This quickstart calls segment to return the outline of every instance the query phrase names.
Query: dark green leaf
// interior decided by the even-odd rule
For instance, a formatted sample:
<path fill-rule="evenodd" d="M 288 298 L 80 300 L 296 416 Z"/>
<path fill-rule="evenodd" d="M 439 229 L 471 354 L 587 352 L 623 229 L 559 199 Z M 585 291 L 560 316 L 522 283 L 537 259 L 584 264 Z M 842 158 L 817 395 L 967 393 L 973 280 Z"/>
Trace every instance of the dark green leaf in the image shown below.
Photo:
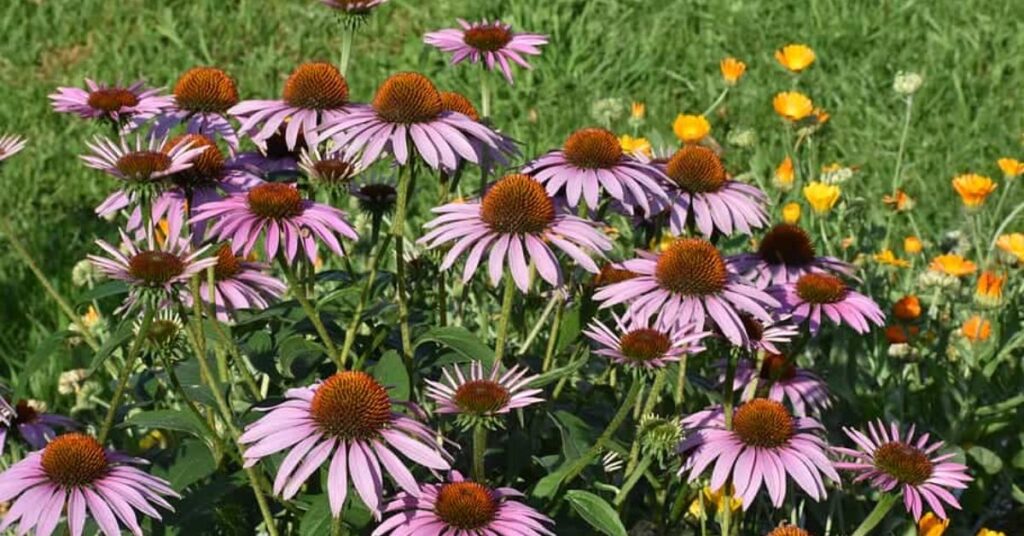
<path fill-rule="evenodd" d="M 108 281 L 98 285 L 84 293 L 78 297 L 78 303 L 82 304 L 108 297 L 128 293 L 128 285 L 122 281 Z"/>
<path fill-rule="evenodd" d="M 195 435 L 200 438 L 204 436 L 205 430 L 194 415 L 186 410 L 165 409 L 135 413 L 118 426 L 122 427 L 133 426 L 185 432 Z"/>
<path fill-rule="evenodd" d="M 177 460 L 169 469 L 168 478 L 173 488 L 179 492 L 198 481 L 212 474 L 217 468 L 216 462 L 209 450 L 202 442 L 194 440 L 182 441 Z"/>
<path fill-rule="evenodd" d="M 408 400 L 411 392 L 410 380 L 403 360 L 396 350 L 387 350 L 372 369 L 372 374 L 381 384 L 387 388 L 389 393 L 393 399 L 403 401 Z"/>
<path fill-rule="evenodd" d="M 1003 469 L 1003 463 L 999 456 L 994 452 L 982 446 L 975 445 L 967 449 L 967 453 L 983 468 L 986 473 L 991 474 L 997 474 Z"/>
<path fill-rule="evenodd" d="M 577 513 L 592 526 L 607 536 L 627 536 L 626 530 L 614 508 L 602 498 L 592 493 L 581 490 L 571 490 L 566 493 L 566 497 Z"/>
<path fill-rule="evenodd" d="M 330 534 L 332 519 L 328 498 L 326 494 L 321 494 L 311 498 L 309 508 L 303 516 L 300 525 L 300 536 L 317 536 Z"/>
<path fill-rule="evenodd" d="M 467 361 L 472 360 L 482 361 L 487 367 L 494 361 L 494 350 L 465 328 L 456 326 L 432 328 L 422 335 L 415 343 L 417 347 L 426 342 L 434 342 L 451 349 L 465 357 Z"/>

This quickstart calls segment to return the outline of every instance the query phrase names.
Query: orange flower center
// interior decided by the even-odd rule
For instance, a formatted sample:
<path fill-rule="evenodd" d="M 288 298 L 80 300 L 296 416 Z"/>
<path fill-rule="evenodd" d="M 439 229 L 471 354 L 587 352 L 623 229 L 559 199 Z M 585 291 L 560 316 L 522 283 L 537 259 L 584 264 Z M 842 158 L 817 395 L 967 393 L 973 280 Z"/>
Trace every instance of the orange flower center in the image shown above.
<path fill-rule="evenodd" d="M 379 87 L 374 97 L 372 105 L 380 117 L 389 122 L 405 124 L 424 123 L 433 120 L 444 111 L 441 95 L 431 81 L 425 76 L 418 73 L 406 72 L 392 75 Z"/>
<path fill-rule="evenodd" d="M 91 108 L 98 109 L 108 113 L 116 112 L 126 107 L 131 107 L 137 105 L 139 101 L 136 95 L 132 92 L 123 88 L 107 88 L 94 91 L 89 94 L 87 102 Z"/>
<path fill-rule="evenodd" d="M 239 102 L 238 91 L 234 80 L 223 70 L 209 67 L 196 67 L 185 72 L 177 81 L 173 90 L 178 106 L 187 111 L 197 113 L 213 113 L 222 114 Z"/>
<path fill-rule="evenodd" d="M 498 504 L 489 488 L 474 482 L 463 481 L 444 484 L 439 491 L 434 507 L 435 512 L 442 521 L 451 527 L 463 530 L 471 530 L 480 529 L 489 525 L 495 518 L 498 508 Z"/>
<path fill-rule="evenodd" d="M 796 291 L 798 296 L 804 301 L 815 304 L 827 304 L 836 303 L 844 299 L 847 293 L 846 285 L 837 277 L 828 274 L 810 273 L 800 277 L 796 284 Z"/>
<path fill-rule="evenodd" d="M 702 296 L 715 294 L 723 290 L 727 281 L 727 272 L 725 263 L 717 249 L 709 242 L 696 238 L 679 238 L 662 253 L 657 262 L 655 275 L 661 287 L 675 293 L 687 296 Z"/>
<path fill-rule="evenodd" d="M 129 272 L 132 276 L 148 285 L 155 286 L 160 286 L 167 283 L 184 272 L 184 262 L 177 256 L 171 253 L 163 251 L 141 251 L 129 259 Z"/>
<path fill-rule="evenodd" d="M 304 208 L 303 201 L 297 189 L 286 184 L 278 183 L 265 183 L 254 187 L 248 191 L 247 196 L 248 206 L 253 213 L 264 218 L 275 219 L 285 219 L 302 215 Z"/>
<path fill-rule="evenodd" d="M 282 99 L 292 106 L 305 109 L 320 110 L 329 110 L 339 108 L 347 104 L 349 89 L 346 80 L 335 66 L 329 63 L 317 62 L 299 65 L 292 73 L 286 81 Z"/>
<path fill-rule="evenodd" d="M 234 254 L 230 246 L 226 244 L 221 244 L 216 252 L 217 262 L 214 267 L 214 271 L 215 279 L 219 281 L 232 278 L 242 270 L 242 258 Z"/>
<path fill-rule="evenodd" d="M 170 168 L 173 160 L 166 154 L 159 151 L 138 151 L 125 154 L 119 158 L 115 164 L 116 169 L 124 176 L 131 180 L 147 180 L 153 177 L 153 176 Z"/>
<path fill-rule="evenodd" d="M 465 31 L 463 39 L 465 44 L 478 50 L 492 52 L 500 50 L 504 47 L 512 40 L 513 36 L 511 32 L 503 26 L 495 25 L 484 25 L 474 27 Z"/>
<path fill-rule="evenodd" d="M 353 371 L 343 371 L 335 374 L 324 381 L 316 391 L 311 404 L 311 416 L 323 433 L 344 440 L 371 440 L 391 422 L 391 402 L 386 390 L 371 376 L 363 372 Z"/>
<path fill-rule="evenodd" d="M 815 261 L 815 249 L 809 236 L 800 226 L 789 224 L 780 224 L 771 229 L 763 238 L 758 248 L 758 254 L 761 259 L 770 264 L 782 264 L 790 266 L 803 266 Z"/>
<path fill-rule="evenodd" d="M 718 155 L 712 150 L 702 146 L 689 144 L 677 151 L 669 160 L 666 166 L 666 175 L 681 189 L 690 193 L 702 193 L 715 192 L 721 189 L 726 183 L 726 171 Z"/>
<path fill-rule="evenodd" d="M 494 232 L 506 234 L 540 234 L 548 228 L 555 218 L 554 204 L 541 184 L 526 175 L 515 174 L 506 176 L 492 187 L 483 198 L 481 210 L 481 218 Z"/>
<path fill-rule="evenodd" d="M 460 93 L 448 91 L 440 92 L 443 111 L 448 111 L 460 113 L 475 121 L 479 121 L 479 116 L 478 112 L 469 99 Z"/>
<path fill-rule="evenodd" d="M 605 286 L 635 278 L 638 274 L 625 269 L 618 268 L 609 263 L 605 263 L 601 268 L 600 272 L 595 276 L 594 281 L 595 286 Z"/>
<path fill-rule="evenodd" d="M 76 433 L 69 433 L 57 437 L 48 443 L 41 457 L 41 464 L 44 471 L 52 482 L 66 488 L 73 488 L 87 485 L 97 480 L 105 474 L 108 468 L 108 463 L 105 451 L 99 443 L 92 437 Z"/>
<path fill-rule="evenodd" d="M 928 457 L 922 450 L 907 444 L 893 441 L 879 446 L 873 453 L 875 466 L 903 483 L 915 486 L 922 484 L 930 478 L 933 472 L 933 464 Z"/>
<path fill-rule="evenodd" d="M 764 333 L 764 327 L 761 322 L 761 321 L 746 313 L 740 313 L 740 319 L 748 336 L 749 339 L 753 341 L 759 341 L 762 337 Z"/>
<path fill-rule="evenodd" d="M 225 159 L 223 154 L 214 141 L 208 137 L 200 134 L 184 134 L 168 140 L 163 147 L 163 151 L 168 153 L 176 147 L 182 144 L 190 144 L 190 149 L 207 148 L 191 160 L 191 167 L 174 174 L 173 179 L 179 186 L 188 188 L 218 182 L 223 172 Z"/>
<path fill-rule="evenodd" d="M 742 442 L 749 446 L 765 448 L 777 448 L 787 443 L 794 434 L 795 426 L 793 418 L 781 403 L 769 399 L 757 398 L 742 405 L 737 409 L 733 417 L 733 429 Z"/>
<path fill-rule="evenodd" d="M 783 355 L 769 353 L 764 356 L 763 363 L 760 372 L 760 377 L 765 379 L 778 380 L 790 380 L 795 376 L 796 370 L 795 365 Z"/>
<path fill-rule="evenodd" d="M 565 158 L 576 167 L 584 169 L 609 169 L 619 163 L 623 154 L 621 145 L 617 137 L 607 130 L 600 128 L 585 128 L 574 132 L 567 140 L 563 148 Z"/>
<path fill-rule="evenodd" d="M 671 341 L 667 335 L 659 330 L 647 328 L 641 328 L 630 331 L 621 337 L 619 343 L 621 353 L 634 362 L 643 363 L 663 357 L 671 347 Z"/>
<path fill-rule="evenodd" d="M 811 536 L 809 532 L 803 529 L 793 526 L 786 525 L 778 527 L 771 531 L 767 536 Z"/>
<path fill-rule="evenodd" d="M 489 380 L 470 380 L 457 388 L 454 398 L 455 404 L 464 412 L 476 415 L 486 415 L 495 413 L 504 407 L 510 400 L 510 394 L 508 390 L 497 382 Z"/>
<path fill-rule="evenodd" d="M 341 158 L 331 158 L 319 160 L 313 163 L 313 167 L 316 176 L 321 182 L 334 185 L 343 184 L 347 184 L 355 174 L 356 170 L 355 166 Z"/>

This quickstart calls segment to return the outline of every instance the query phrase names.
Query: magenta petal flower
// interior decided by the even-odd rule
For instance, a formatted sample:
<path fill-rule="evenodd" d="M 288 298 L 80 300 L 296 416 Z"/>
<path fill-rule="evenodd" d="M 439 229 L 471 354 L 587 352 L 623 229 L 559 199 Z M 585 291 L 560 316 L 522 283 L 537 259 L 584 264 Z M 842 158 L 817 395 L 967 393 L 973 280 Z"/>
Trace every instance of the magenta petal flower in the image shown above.
<path fill-rule="evenodd" d="M 587 251 L 599 253 L 612 249 L 610 240 L 591 222 L 560 211 L 541 185 L 527 175 L 509 175 L 494 184 L 479 203 L 451 203 L 432 210 L 441 215 L 423 226 L 432 230 L 418 241 L 431 249 L 454 241 L 440 268 L 447 271 L 463 254 L 468 252 L 462 280 L 467 282 L 488 253 L 487 264 L 492 285 L 497 285 L 504 273 L 506 261 L 516 284 L 523 293 L 529 290 L 531 262 L 543 279 L 554 286 L 562 285 L 562 270 L 549 244 L 553 244 L 571 257 L 583 268 L 593 273 L 600 271 Z"/>
<path fill-rule="evenodd" d="M 379 86 L 371 105 L 354 105 L 347 116 L 324 128 L 320 133 L 321 139 L 332 137 L 335 147 L 345 147 L 344 157 L 350 161 L 358 157 L 359 167 L 368 167 L 386 152 L 392 153 L 396 162 L 403 165 L 418 155 L 432 169 L 455 170 L 463 160 L 476 164 L 480 163 L 482 144 L 492 151 L 501 152 L 503 142 L 501 136 L 486 126 L 461 113 L 446 110 L 440 93 L 431 81 L 422 74 L 407 72 L 392 75 Z"/>
<path fill-rule="evenodd" d="M 545 400 L 537 396 L 543 390 L 527 388 L 530 382 L 536 379 L 536 375 L 526 375 L 529 370 L 525 367 L 513 367 L 502 374 L 500 363 L 495 363 L 489 373 L 485 374 L 483 363 L 474 360 L 470 365 L 468 373 L 464 374 L 461 368 L 456 366 L 443 370 L 444 381 L 425 380 L 427 396 L 438 404 L 437 413 L 465 415 L 472 417 L 489 417 L 507 413 L 512 410 L 525 407 Z"/>
<path fill-rule="evenodd" d="M 656 314 L 663 319 L 670 319 L 680 324 L 693 324 L 696 330 L 702 331 L 710 318 L 711 323 L 734 345 L 748 345 L 751 341 L 741 314 L 745 313 L 766 324 L 774 322 L 772 312 L 780 303 L 767 293 L 754 287 L 728 269 L 726 262 L 712 243 L 698 238 L 679 238 L 658 254 L 641 253 L 643 257 L 623 262 L 621 267 L 638 275 L 630 279 L 602 287 L 594 294 L 594 299 L 600 302 L 602 308 L 622 303 L 628 303 L 630 313 L 647 319 Z"/>
<path fill-rule="evenodd" d="M 323 241 L 338 256 L 345 255 L 336 235 L 351 240 L 358 240 L 358 234 L 345 218 L 345 213 L 333 207 L 303 199 L 295 186 L 281 183 L 262 183 L 241 194 L 232 195 L 223 200 L 211 202 L 196 208 L 192 222 L 216 220 L 208 232 L 219 240 L 230 241 L 233 251 L 248 256 L 260 238 L 264 238 L 266 259 L 274 259 L 280 250 L 289 264 L 293 262 L 300 246 L 311 263 L 317 260 L 318 239 Z"/>
<path fill-rule="evenodd" d="M 553 196 L 564 190 L 565 196 L 570 206 L 576 207 L 582 198 L 588 207 L 595 210 L 599 207 L 602 192 L 606 192 L 631 213 L 639 206 L 647 216 L 652 215 L 651 200 L 657 200 L 663 205 L 668 203 L 668 198 L 662 185 L 667 179 L 656 166 L 639 160 L 623 152 L 620 142 L 611 131 L 599 128 L 584 128 L 571 134 L 562 149 L 550 152 L 527 165 L 524 171 L 546 186 L 548 193 Z"/>
<path fill-rule="evenodd" d="M 792 406 L 796 416 L 805 416 L 811 413 L 818 413 L 831 406 L 831 402 L 828 387 L 824 380 L 812 371 L 797 367 L 792 359 L 776 353 L 766 353 L 759 370 L 751 360 L 741 360 L 735 371 L 734 390 L 742 392 L 741 399 L 745 401 L 757 397 L 758 392 L 767 392 L 767 398 L 781 402 L 788 401 Z M 724 374 L 719 380 L 724 383 Z M 724 362 L 719 366 L 724 370 Z"/>
<path fill-rule="evenodd" d="M 131 128 L 161 113 L 173 104 L 173 97 L 162 95 L 160 89 L 146 88 L 143 82 L 139 81 L 127 86 L 102 84 L 86 78 L 85 88 L 71 87 L 58 87 L 56 92 L 48 96 L 56 112 L 75 114 L 84 119 L 105 119 Z"/>
<path fill-rule="evenodd" d="M 262 263 L 250 262 L 236 255 L 228 244 L 221 244 L 216 253 L 216 263 L 214 267 L 214 305 L 218 319 L 224 322 L 230 322 L 236 311 L 250 309 L 266 309 L 270 302 L 279 298 L 286 292 L 287 288 L 283 282 L 267 273 L 269 266 Z M 200 284 L 200 297 L 205 302 L 209 303 L 210 287 L 207 278 L 203 278 Z M 192 306 L 192 293 L 183 288 L 180 297 L 186 306 Z"/>
<path fill-rule="evenodd" d="M 852 277 L 856 271 L 855 267 L 835 257 L 816 257 L 813 243 L 809 235 L 800 226 L 789 224 L 779 224 L 767 232 L 760 241 L 757 252 L 738 255 L 730 258 L 731 265 L 740 273 L 761 288 L 766 288 L 773 285 L 782 285 L 796 282 L 799 277 L 807 273 L 830 273 Z"/>
<path fill-rule="evenodd" d="M 448 482 L 441 484 L 422 484 L 417 493 L 400 492 L 396 498 L 385 506 L 384 513 L 393 513 L 374 530 L 371 536 L 441 536 L 445 535 L 460 536 L 492 535 L 527 536 L 555 535 L 548 526 L 553 527 L 553 520 L 521 502 L 524 495 L 512 488 L 490 488 L 482 484 L 464 479 L 458 471 L 452 471 Z"/>
<path fill-rule="evenodd" d="M 863 334 L 869 332 L 872 324 L 882 326 L 885 322 L 885 314 L 875 302 L 868 297 L 849 289 L 837 276 L 821 273 L 809 273 L 802 276 L 793 284 L 775 287 L 772 291 L 780 301 L 784 310 L 790 313 L 794 322 L 800 324 L 808 322 L 811 334 L 816 334 L 820 329 L 822 322 L 822 312 L 835 325 L 847 324 L 858 333 Z"/>
<path fill-rule="evenodd" d="M 26 144 L 25 138 L 16 135 L 6 134 L 0 137 L 0 162 L 1 162 L 23 150 Z"/>
<path fill-rule="evenodd" d="M 221 69 L 210 67 L 195 67 L 185 72 L 177 81 L 174 87 L 171 104 L 159 114 L 154 123 L 153 134 L 163 136 L 177 125 L 184 123 L 188 133 L 223 139 L 235 151 L 239 146 L 239 138 L 233 126 L 226 116 L 229 109 L 238 103 L 239 99 L 236 83 L 233 78 Z"/>
<path fill-rule="evenodd" d="M 960 510 L 959 501 L 949 490 L 964 489 L 972 479 L 965 465 L 948 461 L 956 455 L 952 453 L 939 455 L 937 451 L 945 444 L 941 441 L 929 442 L 929 433 L 916 438 L 914 425 L 901 437 L 899 426 L 894 422 L 888 427 L 880 421 L 868 424 L 868 433 L 845 427 L 844 432 L 858 445 L 858 450 L 836 447 L 835 451 L 852 459 L 847 462 L 836 462 L 835 467 L 857 473 L 854 482 L 868 481 L 873 487 L 883 492 L 902 491 L 905 507 L 918 521 L 921 517 L 925 503 L 938 517 L 948 519 L 943 503 Z"/>
<path fill-rule="evenodd" d="M 459 18 L 458 22 L 461 28 L 446 29 L 429 33 L 424 36 L 424 42 L 452 55 L 451 61 L 453 65 L 467 60 L 471 63 L 481 62 L 489 70 L 499 69 L 510 84 L 514 84 L 511 65 L 515 63 L 524 68 L 532 69 L 523 56 L 540 54 L 540 47 L 548 43 L 548 37 L 540 34 L 515 33 L 511 32 L 511 25 L 497 21 L 490 22 L 486 20 L 470 23 Z"/>
<path fill-rule="evenodd" d="M 711 489 L 720 489 L 730 479 L 745 511 L 750 508 L 763 484 L 774 507 L 781 507 L 785 499 L 787 475 L 816 502 L 827 497 L 823 476 L 837 483 L 841 480 L 825 453 L 827 446 L 820 434 L 825 428 L 817 421 L 808 417 L 794 417 L 779 401 L 757 398 L 740 405 L 733 414 L 733 430 L 726 429 L 723 409 L 719 406 L 690 415 L 682 421 L 688 436 L 680 443 L 679 452 L 685 458 L 679 474 L 689 471 L 689 481 L 694 481 L 714 464 L 710 482 Z"/>
<path fill-rule="evenodd" d="M 338 516 L 345 502 L 349 480 L 364 503 L 379 520 L 385 472 L 410 496 L 419 496 L 420 490 L 417 480 L 396 453 L 431 470 L 449 470 L 449 456 L 438 447 L 434 432 L 416 420 L 392 411 L 392 401 L 384 387 L 365 372 L 344 371 L 312 386 L 287 390 L 286 401 L 270 409 L 266 415 L 247 427 L 239 442 L 247 446 L 244 456 L 248 468 L 263 458 L 288 449 L 274 481 L 273 491 L 287 500 L 295 496 L 304 482 L 324 465 L 330 465 L 325 483 L 332 515 Z"/>
<path fill-rule="evenodd" d="M 782 353 L 778 346 L 788 344 L 801 332 L 797 327 L 789 323 L 789 316 L 776 319 L 771 323 L 764 323 L 760 320 L 746 313 L 741 313 L 740 317 L 744 325 L 748 337 L 747 348 L 753 352 Z"/>
<path fill-rule="evenodd" d="M 697 145 L 685 145 L 672 156 L 664 166 L 664 174 L 668 177 L 666 188 L 669 198 L 668 204 L 660 207 L 669 211 L 669 221 L 673 234 L 683 234 L 689 226 L 694 224 L 706 239 L 716 231 L 729 237 L 735 232 L 752 235 L 752 229 L 765 226 L 768 220 L 764 207 L 767 198 L 762 191 L 753 186 L 730 179 L 720 158 L 713 150 Z"/>
<path fill-rule="evenodd" d="M 615 329 L 610 328 L 598 320 L 594 320 L 583 332 L 600 347 L 594 352 L 607 357 L 617 364 L 646 369 L 662 368 L 671 362 L 677 362 L 684 356 L 698 353 L 706 349 L 700 343 L 709 333 L 699 332 L 691 325 L 681 325 L 670 319 L 662 319 L 651 325 L 650 319 L 627 313 L 625 318 L 615 317 L 616 323 Z"/>
<path fill-rule="evenodd" d="M 58 436 L 43 449 L 32 452 L 0 475 L 0 502 L 13 502 L 0 523 L 0 532 L 17 523 L 18 535 L 32 531 L 37 536 L 51 536 L 65 513 L 70 536 L 82 536 L 87 517 L 91 517 L 106 536 L 120 536 L 122 525 L 136 536 L 144 535 L 136 513 L 140 513 L 159 520 L 161 516 L 154 506 L 174 511 L 164 497 L 179 497 L 165 480 L 150 475 L 133 466 L 145 464 L 144 460 L 105 450 L 93 437 L 72 433 Z"/>
<path fill-rule="evenodd" d="M 28 400 L 20 400 L 12 407 L 5 401 L 1 402 L 5 406 L 4 413 L 11 413 L 10 422 L 0 422 L 0 453 L 3 452 L 6 435 L 9 428 L 16 428 L 22 439 L 34 449 L 41 449 L 57 435 L 55 428 L 59 427 L 67 429 L 74 429 L 79 427 L 78 423 L 69 417 L 42 412 L 30 405 Z"/>

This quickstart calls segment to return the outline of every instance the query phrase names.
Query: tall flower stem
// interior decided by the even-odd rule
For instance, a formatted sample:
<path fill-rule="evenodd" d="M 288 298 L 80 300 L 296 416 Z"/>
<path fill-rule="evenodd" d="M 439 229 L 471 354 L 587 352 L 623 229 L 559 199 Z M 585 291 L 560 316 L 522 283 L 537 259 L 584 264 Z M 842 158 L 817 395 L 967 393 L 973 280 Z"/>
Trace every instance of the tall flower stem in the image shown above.
<path fill-rule="evenodd" d="M 617 508 L 624 503 L 632 489 L 643 476 L 654 459 L 650 454 L 645 454 L 638 464 L 632 470 L 628 470 L 623 474 L 628 475 L 620 489 L 613 499 L 613 503 Z"/>
<path fill-rule="evenodd" d="M 411 373 L 412 369 L 413 351 L 409 321 L 409 312 L 407 292 L 406 269 L 404 254 L 404 231 L 410 186 L 415 174 L 415 159 L 410 159 L 409 163 L 401 168 L 396 201 L 395 214 L 392 225 L 392 232 L 395 242 L 396 272 L 396 299 L 399 310 L 399 323 L 402 345 L 402 353 L 407 369 Z"/>
<path fill-rule="evenodd" d="M 0 220 L 0 227 L 14 248 L 15 252 L 29 269 L 44 288 L 47 293 L 52 297 L 64 313 L 78 329 L 82 337 L 92 350 L 96 351 L 100 350 L 100 345 L 91 332 L 82 322 L 71 306 L 49 281 L 27 249 L 21 242 L 7 218 L 3 216 Z"/>
<path fill-rule="evenodd" d="M 725 380 L 723 386 L 723 410 L 726 428 L 728 430 L 732 430 L 733 424 L 733 387 L 735 375 L 735 369 L 736 363 L 733 355 L 726 355 L 726 369 Z M 722 534 L 725 536 L 731 536 L 732 511 L 731 504 L 731 478 L 723 486 L 722 492 L 723 496 L 723 502 L 726 506 L 724 509 L 722 519 Z"/>
<path fill-rule="evenodd" d="M 678 373 L 676 381 L 676 395 L 677 409 L 681 411 L 685 400 L 685 392 L 686 376 L 687 362 L 688 358 L 687 354 L 683 354 L 678 363 Z"/>
<path fill-rule="evenodd" d="M 546 372 L 550 370 L 553 365 L 555 352 L 560 331 L 561 324 L 564 313 L 566 303 L 564 297 L 558 299 L 558 304 L 549 334 L 543 362 L 542 363 L 542 372 Z"/>
<path fill-rule="evenodd" d="M 902 167 L 912 114 L 913 100 L 913 96 L 908 96 L 905 100 L 906 105 L 897 155 L 892 182 L 892 190 L 891 195 L 896 198 L 902 182 Z M 893 224 L 892 220 L 896 213 L 894 209 L 889 214 L 885 237 L 883 241 L 883 248 L 888 248 Z"/>
<path fill-rule="evenodd" d="M 516 290 L 515 284 L 511 274 L 506 274 L 505 279 L 505 285 L 500 318 L 497 330 L 495 348 L 495 363 L 501 362 L 503 358 L 507 339 L 511 313 Z"/>
<path fill-rule="evenodd" d="M 652 413 L 660 398 L 660 393 L 664 386 L 667 380 L 667 373 L 665 369 L 661 369 L 656 373 L 653 384 L 640 413 L 640 417 Z M 639 438 L 634 438 L 630 451 L 624 475 L 631 475 L 636 468 L 638 460 L 640 445 Z M 641 474 L 646 468 L 638 470 Z"/>
<path fill-rule="evenodd" d="M 347 70 L 350 58 L 354 35 L 356 30 L 348 25 L 345 25 L 342 31 L 342 35 L 341 52 L 339 64 L 339 71 L 343 76 L 347 76 Z"/>
<path fill-rule="evenodd" d="M 390 243 L 391 235 L 386 235 L 380 243 L 376 252 L 370 260 L 369 271 L 360 294 L 359 301 L 353 314 L 353 317 L 346 330 L 345 338 L 340 355 L 341 368 L 345 367 L 349 353 L 352 348 L 366 304 L 377 276 L 380 259 L 383 257 Z"/>
<path fill-rule="evenodd" d="M 486 119 L 491 118 L 491 95 L 490 82 L 487 72 L 482 72 L 480 89 L 481 97 L 481 118 Z"/>
<path fill-rule="evenodd" d="M 621 426 L 633 407 L 644 381 L 639 377 L 635 377 L 629 391 L 623 400 L 617 412 L 593 445 L 568 468 L 561 484 L 567 485 L 582 473 L 591 462 L 599 456 L 605 446 Z"/>
<path fill-rule="evenodd" d="M 473 436 L 473 464 L 472 471 L 474 480 L 481 483 L 485 481 L 486 474 L 485 467 L 485 458 L 487 446 L 487 439 L 488 431 L 485 425 L 479 423 L 474 425 Z"/>
<path fill-rule="evenodd" d="M 898 494 L 884 494 L 879 500 L 875 507 L 850 536 L 866 536 L 883 520 L 895 503 L 898 497 Z"/>
<path fill-rule="evenodd" d="M 107 412 L 97 438 L 100 444 L 104 444 L 113 425 L 114 418 L 124 396 L 125 390 L 143 343 L 149 331 L 156 313 L 155 309 L 147 307 L 143 315 L 139 329 L 130 347 L 121 371 L 118 377 L 114 392 Z"/>
<path fill-rule="evenodd" d="M 724 100 L 730 91 L 730 87 L 726 86 L 716 99 L 701 115 L 705 117 L 711 114 Z"/>
<path fill-rule="evenodd" d="M 207 420 L 205 416 L 196 405 L 188 396 L 175 371 L 173 363 L 170 358 L 166 353 L 162 353 L 161 358 L 169 380 L 174 391 L 185 403 L 189 410 L 196 418 L 210 438 L 218 452 L 225 452 L 226 449 L 220 437 Z"/>
<path fill-rule="evenodd" d="M 236 368 L 241 376 L 244 384 L 255 401 L 259 400 L 262 396 L 257 382 L 244 359 L 241 351 L 230 332 L 230 328 L 225 325 L 216 319 L 214 314 L 212 322 L 215 330 L 220 337 L 225 340 L 228 350 L 232 357 Z"/>
<path fill-rule="evenodd" d="M 303 283 L 300 281 L 293 270 L 282 257 L 278 261 L 288 281 L 292 294 L 300 304 L 309 319 L 314 326 L 318 334 L 322 340 L 332 360 L 334 360 L 339 369 L 343 368 L 343 363 L 340 358 L 339 353 L 317 310 L 307 297 Z"/>

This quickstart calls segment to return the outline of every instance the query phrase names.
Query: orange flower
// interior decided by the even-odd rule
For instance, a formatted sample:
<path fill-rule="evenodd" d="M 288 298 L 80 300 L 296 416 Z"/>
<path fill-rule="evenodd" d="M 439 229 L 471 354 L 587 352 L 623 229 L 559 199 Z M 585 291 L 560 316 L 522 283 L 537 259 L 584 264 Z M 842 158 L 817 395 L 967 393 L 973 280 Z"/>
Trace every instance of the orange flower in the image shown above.
<path fill-rule="evenodd" d="M 923 244 L 920 239 L 915 236 L 908 236 L 904 239 L 903 246 L 904 252 L 910 255 L 915 255 L 919 253 L 923 250 Z"/>
<path fill-rule="evenodd" d="M 822 108 L 815 108 L 813 111 L 817 125 L 822 125 L 828 122 L 831 116 L 827 111 Z"/>
<path fill-rule="evenodd" d="M 994 306 L 1000 304 L 1002 297 L 1002 286 L 1006 279 L 990 271 L 983 271 L 979 277 L 976 290 L 975 297 L 978 302 L 985 305 Z"/>
<path fill-rule="evenodd" d="M 637 122 L 643 121 L 645 117 L 646 113 L 646 107 L 644 102 L 634 101 L 631 105 L 631 119 Z"/>
<path fill-rule="evenodd" d="M 943 273 L 954 276 L 960 277 L 974 273 L 978 267 L 974 263 L 956 254 L 945 254 L 935 257 L 932 261 L 929 267 L 930 270 Z"/>
<path fill-rule="evenodd" d="M 972 315 L 963 325 L 961 331 L 964 337 L 973 343 L 986 341 L 991 334 L 991 323 L 987 320 L 983 319 L 980 315 Z"/>
<path fill-rule="evenodd" d="M 636 156 L 641 155 L 648 157 L 652 157 L 652 147 L 650 143 L 646 138 L 640 137 L 634 137 L 627 135 L 623 135 L 618 139 L 623 152 L 629 154 Z"/>
<path fill-rule="evenodd" d="M 738 59 L 731 57 L 727 57 L 720 61 L 720 68 L 722 76 L 728 86 L 735 86 L 744 74 L 746 69 L 746 64 Z"/>
<path fill-rule="evenodd" d="M 684 143 L 694 143 L 699 141 L 709 134 L 711 126 L 705 117 L 701 115 L 689 115 L 679 114 L 673 124 L 673 130 L 676 136 Z"/>
<path fill-rule="evenodd" d="M 1013 158 L 1001 158 L 996 162 L 1003 173 L 1005 178 L 1012 179 L 1024 173 L 1024 162 L 1021 162 Z"/>
<path fill-rule="evenodd" d="M 949 519 L 941 519 L 932 512 L 928 512 L 918 521 L 918 536 L 942 536 L 948 527 L 949 523 Z"/>
<path fill-rule="evenodd" d="M 790 44 L 780 49 L 775 52 L 775 57 L 780 64 L 787 69 L 793 72 L 799 72 L 807 68 L 814 62 L 816 57 L 814 51 L 806 45 L 800 44 Z"/>
<path fill-rule="evenodd" d="M 786 191 L 791 189 L 795 180 L 795 174 L 793 162 L 790 156 L 787 156 L 778 166 L 775 171 L 773 183 L 781 190 Z"/>
<path fill-rule="evenodd" d="M 895 195 L 884 195 L 882 199 L 883 203 L 891 209 L 900 212 L 909 211 L 914 205 L 914 200 L 902 190 L 897 190 Z"/>
<path fill-rule="evenodd" d="M 919 327 L 912 325 L 908 326 L 896 325 L 892 325 L 885 328 L 885 333 L 886 339 L 889 344 L 903 344 L 907 343 L 919 334 Z"/>
<path fill-rule="evenodd" d="M 910 267 L 910 262 L 904 259 L 898 259 L 890 249 L 884 249 L 874 255 L 874 260 L 880 264 L 892 266 L 900 268 L 905 268 Z"/>
<path fill-rule="evenodd" d="M 976 174 L 963 174 L 955 177 L 952 181 L 953 187 L 961 197 L 964 204 L 970 208 L 976 208 L 984 204 L 985 200 L 992 192 L 996 190 L 997 186 L 989 177 Z"/>
<path fill-rule="evenodd" d="M 922 311 L 919 299 L 913 295 L 907 295 L 902 298 L 893 305 L 893 315 L 899 320 L 907 322 L 913 321 L 919 317 Z"/>
<path fill-rule="evenodd" d="M 792 91 L 777 93 L 773 100 L 773 105 L 775 112 L 785 119 L 791 121 L 798 121 L 803 119 L 810 115 L 814 110 L 813 102 L 810 98 L 800 92 Z"/>

